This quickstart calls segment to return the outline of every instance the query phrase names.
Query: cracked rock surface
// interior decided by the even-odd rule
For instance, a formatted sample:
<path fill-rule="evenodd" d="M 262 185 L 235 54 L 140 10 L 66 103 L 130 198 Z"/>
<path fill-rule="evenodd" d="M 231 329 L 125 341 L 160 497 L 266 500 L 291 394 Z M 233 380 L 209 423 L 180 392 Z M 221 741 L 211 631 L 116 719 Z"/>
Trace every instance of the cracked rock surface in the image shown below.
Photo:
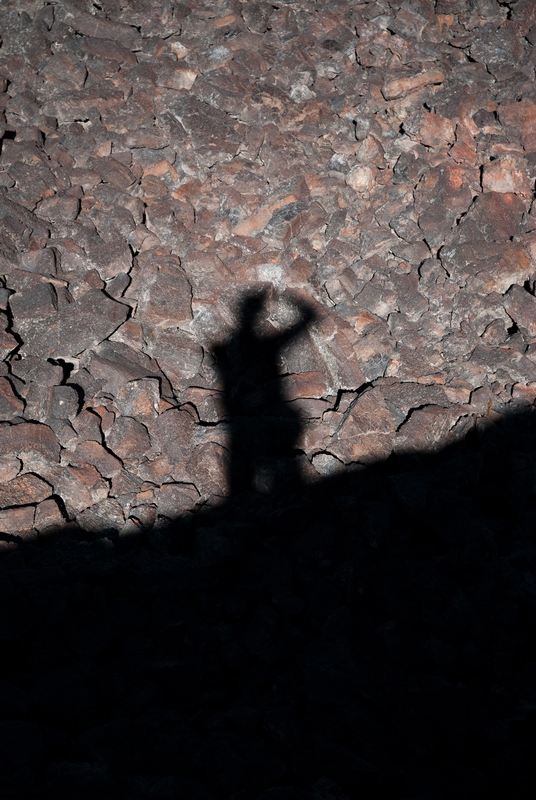
<path fill-rule="evenodd" d="M 531 412 L 536 398 L 536 4 L 531 0 L 216 0 L 5 0 L 0 13 L 0 533 L 2 594 L 13 610 L 0 635 L 14 646 L 0 677 L 0 699 L 9 711 L 0 724 L 0 762 L 11 797 L 176 798 L 199 800 L 344 800 L 351 798 L 528 797 L 535 780 L 530 735 L 536 658 L 525 640 L 535 615 L 530 499 L 534 495 Z M 495 657 L 483 689 L 475 676 Z M 478 544 L 461 542 L 469 529 Z"/>
<path fill-rule="evenodd" d="M 437 2 L 161 3 L 127 2 L 38 2 L 5 4 L 1 50 L 0 259 L 2 318 L 1 423 L 10 445 L 6 457 L 41 452 L 21 459 L 10 480 L 31 472 L 47 482 L 63 519 L 82 524 L 93 504 L 109 500 L 122 510 L 114 519 L 120 536 L 167 514 L 157 500 L 169 483 L 196 485 L 192 508 L 228 493 L 224 479 L 200 483 L 192 464 L 207 472 L 215 446 L 228 461 L 229 434 L 214 349 L 238 326 L 238 301 L 247 287 L 271 286 L 265 325 L 279 332 L 292 322 L 292 306 L 298 296 L 315 307 L 315 321 L 278 357 L 287 400 L 302 414 L 302 433 L 296 445 L 316 475 L 412 448 L 434 447 L 494 408 L 536 397 L 535 303 L 536 249 L 533 198 L 536 173 L 534 11 L 530 2 Z M 83 480 L 66 482 L 65 475 L 89 465 L 98 472 L 99 491 L 89 494 Z M 14 484 L 6 518 L 37 502 L 34 495 L 24 497 Z M 87 457 L 87 441 L 98 443 L 101 459 Z M 181 409 L 182 427 L 173 422 Z"/>

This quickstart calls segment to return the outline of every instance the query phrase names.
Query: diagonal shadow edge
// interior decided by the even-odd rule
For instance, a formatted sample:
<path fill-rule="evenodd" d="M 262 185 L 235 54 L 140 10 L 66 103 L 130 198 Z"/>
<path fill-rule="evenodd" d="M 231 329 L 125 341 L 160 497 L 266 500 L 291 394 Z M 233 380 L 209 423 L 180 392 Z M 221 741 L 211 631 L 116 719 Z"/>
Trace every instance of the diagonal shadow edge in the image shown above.
<path fill-rule="evenodd" d="M 533 406 L 509 415 L 436 452 L 401 455 L 305 486 L 291 470 L 279 484 L 273 472 L 271 493 L 256 492 L 247 476 L 259 468 L 259 453 L 249 450 L 250 424 L 259 425 L 259 414 L 245 415 L 249 425 L 235 422 L 234 441 L 243 456 L 231 496 L 221 506 L 186 515 L 136 541 L 122 542 L 105 531 L 83 538 L 66 529 L 40 543 L 23 542 L 0 562 L 2 593 L 0 684 L 2 773 L 8 797 L 93 797 L 96 787 L 102 797 L 175 797 L 280 800 L 329 798 L 528 797 L 535 784 L 536 654 L 534 644 L 536 597 L 534 523 L 536 417 Z M 296 421 L 284 415 L 277 383 L 257 399 L 270 422 L 260 436 L 265 459 L 289 457 L 297 435 Z M 265 352 L 264 378 L 273 384 L 274 341 Z M 289 425 L 273 448 L 273 427 L 282 419 Z M 233 406 L 240 411 L 248 375 Z M 253 337 L 248 346 L 258 349 L 261 339 Z"/>

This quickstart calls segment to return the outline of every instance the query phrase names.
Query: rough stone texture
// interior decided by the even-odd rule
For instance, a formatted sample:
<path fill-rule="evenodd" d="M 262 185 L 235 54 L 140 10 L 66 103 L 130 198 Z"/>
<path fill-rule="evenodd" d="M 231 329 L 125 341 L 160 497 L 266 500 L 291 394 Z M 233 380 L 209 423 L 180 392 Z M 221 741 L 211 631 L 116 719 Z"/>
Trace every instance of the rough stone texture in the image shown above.
<path fill-rule="evenodd" d="M 25 505 L 21 507 L 16 507 L 0 510 L 0 532 L 19 536 L 23 539 L 30 539 L 34 538 L 35 534 L 32 530 L 34 522 L 35 508 L 30 505 Z"/>
<path fill-rule="evenodd" d="M 17 331 L 24 339 L 21 355 L 31 355 L 45 359 L 50 358 L 66 358 L 79 356 L 83 351 L 99 344 L 116 330 L 127 317 L 128 307 L 111 299 L 98 289 L 87 291 L 80 299 L 67 304 L 55 314 L 46 314 L 47 318 L 42 323 L 28 322 L 19 326 Z"/>
<path fill-rule="evenodd" d="M 0 587 L 10 604 L 0 638 L 16 638 L 23 652 L 0 675 L 0 698 L 12 710 L 0 722 L 0 766 L 8 797 L 81 796 L 96 789 L 104 799 L 188 797 L 210 800 L 355 798 L 533 796 L 533 656 L 527 632 L 533 624 L 533 455 L 522 434 L 503 434 L 514 415 L 532 410 L 536 395 L 536 87 L 536 9 L 532 0 L 383 0 L 278 2 L 131 0 L 7 0 L 3 3 L 0 69 L 0 545 L 8 565 Z"/>
<path fill-rule="evenodd" d="M 47 460 L 53 463 L 59 462 L 60 456 L 60 445 L 54 433 L 48 426 L 22 420 L 17 424 L 0 428 L 0 447 L 3 455 L 10 455 L 23 458 L 26 454 L 37 453 Z"/>
<path fill-rule="evenodd" d="M 3 484 L 0 490 L 0 503 L 3 508 L 12 506 L 16 506 L 37 503 L 47 498 L 51 493 L 51 487 L 46 483 L 35 475 L 30 474 L 17 477 Z"/>
<path fill-rule="evenodd" d="M 495 3 L 481 3 L 466 17 L 463 2 L 437 6 L 363 3 L 326 10 L 235 6 L 217 11 L 156 5 L 148 20 L 136 6 L 101 10 L 73 3 L 22 11 L 10 5 L 11 44 L 2 55 L 5 131 L 2 150 L 3 355 L 2 412 L 5 422 L 41 422 L 57 434 L 64 464 L 80 464 L 81 443 L 95 442 L 128 463 L 112 479 L 126 482 L 131 468 L 158 482 L 183 469 L 201 443 L 194 430 L 164 434 L 171 409 L 188 409 L 187 428 L 214 425 L 202 435 L 217 446 L 229 441 L 221 375 L 212 353 L 240 322 L 238 308 L 244 287 L 273 285 L 265 325 L 283 333 L 292 320 L 287 311 L 303 293 L 314 306 L 315 319 L 299 339 L 282 348 L 283 392 L 289 409 L 303 415 L 309 463 L 319 456 L 351 464 L 390 453 L 398 430 L 420 402 L 388 418 L 384 384 L 374 385 L 379 404 L 369 425 L 366 391 L 349 411 L 340 409 L 340 393 L 363 392 L 367 384 L 388 378 L 405 385 L 440 385 L 455 399 L 460 379 L 476 389 L 483 382 L 502 403 L 522 375 L 530 377 L 531 308 L 536 252 L 530 223 L 534 184 L 530 26 L 522 11 L 512 22 Z M 34 360 L 60 372 L 47 379 L 27 371 Z M 93 409 L 102 404 L 110 423 L 104 432 Z M 199 478 L 211 470 L 205 440 Z M 24 65 L 33 79 L 19 86 L 18 75 Z M 23 30 L 31 31 L 32 46 L 23 43 Z M 517 78 L 504 70 L 514 58 Z M 281 301 L 288 288 L 299 294 Z"/>

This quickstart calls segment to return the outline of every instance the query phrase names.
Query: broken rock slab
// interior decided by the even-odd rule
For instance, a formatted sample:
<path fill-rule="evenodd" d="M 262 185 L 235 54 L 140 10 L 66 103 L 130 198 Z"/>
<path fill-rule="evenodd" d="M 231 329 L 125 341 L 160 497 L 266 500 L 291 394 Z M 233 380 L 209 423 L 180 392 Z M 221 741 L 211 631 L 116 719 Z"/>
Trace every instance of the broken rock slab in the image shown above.
<path fill-rule="evenodd" d="M 100 290 L 95 289 L 87 292 L 78 300 L 65 306 L 54 315 L 34 325 L 29 324 L 21 332 L 24 342 L 21 351 L 21 355 L 35 356 L 43 359 L 76 357 L 88 348 L 96 346 L 111 334 L 127 319 L 130 310 L 128 306 L 113 300 Z"/>

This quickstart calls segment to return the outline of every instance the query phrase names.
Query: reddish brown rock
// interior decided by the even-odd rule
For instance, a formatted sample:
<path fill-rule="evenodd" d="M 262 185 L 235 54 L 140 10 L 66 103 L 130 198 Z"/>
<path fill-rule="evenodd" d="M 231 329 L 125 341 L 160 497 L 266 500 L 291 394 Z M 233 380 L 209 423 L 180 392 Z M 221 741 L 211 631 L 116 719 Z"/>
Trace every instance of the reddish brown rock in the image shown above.
<path fill-rule="evenodd" d="M 146 340 L 147 344 L 146 351 L 157 360 L 160 367 L 166 376 L 174 390 L 178 392 L 186 384 L 199 373 L 203 360 L 203 349 L 192 334 L 174 327 L 162 329 L 149 327 L 146 334 Z"/>
<path fill-rule="evenodd" d="M 53 319 L 47 319 L 46 323 L 38 323 L 26 333 L 22 351 L 26 355 L 33 355 L 45 358 L 63 358 L 77 355 L 89 347 L 97 345 L 102 341 L 124 322 L 128 314 L 128 307 L 109 298 L 101 291 L 94 289 L 84 294 L 80 299 L 61 308 Z"/>
<path fill-rule="evenodd" d="M 61 8 L 61 17 L 63 21 L 79 33 L 99 39 L 115 41 L 129 50 L 136 50 L 141 49 L 141 38 L 137 29 L 129 25 L 115 22 L 82 11 L 73 3 L 64 2 Z"/>
<path fill-rule="evenodd" d="M 521 233 L 523 216 L 526 211 L 526 204 L 521 197 L 513 193 L 490 191 L 476 197 L 465 217 L 461 220 L 458 230 L 460 241 L 473 242 L 480 239 L 491 242 L 496 241 L 508 241 Z"/>
<path fill-rule="evenodd" d="M 425 112 L 423 116 L 421 124 L 418 131 L 418 137 L 421 143 L 428 147 L 441 148 L 446 146 L 454 141 L 454 126 L 451 120 L 445 118 L 438 114 L 434 114 Z"/>
<path fill-rule="evenodd" d="M 395 416 L 383 399 L 379 389 L 371 389 L 360 395 L 346 414 L 334 415 L 330 425 L 335 428 L 328 446 L 324 448 L 345 463 L 357 462 L 370 463 L 378 459 L 387 457 L 391 451 L 395 437 L 397 424 Z"/>
<path fill-rule="evenodd" d="M 186 404 L 191 405 L 195 410 L 197 416 L 201 422 L 215 423 L 224 419 L 226 415 L 223 396 L 221 392 L 208 389 L 204 389 L 196 387 L 188 387 L 185 391 L 180 394 L 180 402 Z"/>
<path fill-rule="evenodd" d="M 175 480 L 174 474 L 174 463 L 166 456 L 158 456 L 150 461 L 143 461 L 137 466 L 136 475 L 144 481 L 157 485 Z"/>
<path fill-rule="evenodd" d="M 59 123 L 69 125 L 83 118 L 89 108 L 98 107 L 105 112 L 120 108 L 124 102 L 124 95 L 122 91 L 114 91 L 109 84 L 105 85 L 101 84 L 76 91 L 60 94 L 50 100 L 46 100 L 40 110 L 46 116 L 56 118 Z"/>
<path fill-rule="evenodd" d="M 190 90 L 194 84 L 198 74 L 196 70 L 188 64 L 169 59 L 164 62 L 159 64 L 158 68 L 156 81 L 158 86 L 178 90 Z"/>
<path fill-rule="evenodd" d="M 359 308 L 367 311 L 383 319 L 387 319 L 390 314 L 397 309 L 397 298 L 396 293 L 391 285 L 379 276 L 375 276 L 372 280 L 367 283 L 354 299 Z"/>
<path fill-rule="evenodd" d="M 364 194 L 370 192 L 374 187 L 376 176 L 376 172 L 375 168 L 367 165 L 357 165 L 352 168 L 345 178 L 347 184 L 358 194 Z"/>
<path fill-rule="evenodd" d="M 220 497 L 226 496 L 229 491 L 229 453 L 225 448 L 214 442 L 209 442 L 195 448 L 183 467 L 185 478 L 195 485 L 201 495 L 214 495 Z"/>
<path fill-rule="evenodd" d="M 73 90 L 78 90 L 82 88 L 87 78 L 87 70 L 84 64 L 72 54 L 64 52 L 59 52 L 50 57 L 39 71 L 45 83 L 45 90 L 48 92 L 53 92 Z"/>
<path fill-rule="evenodd" d="M 357 147 L 354 147 L 356 159 L 365 164 L 372 164 L 378 168 L 382 169 L 386 166 L 384 156 L 384 150 L 379 140 L 372 135 L 369 134 Z"/>
<path fill-rule="evenodd" d="M 533 382 L 526 385 L 518 383 L 514 384 L 512 388 L 512 398 L 515 400 L 520 400 L 525 402 L 529 405 L 532 405 L 536 399 L 536 383 Z"/>
<path fill-rule="evenodd" d="M 415 410 L 409 418 L 398 431 L 394 444 L 394 450 L 398 453 L 435 451 L 444 447 L 447 440 L 447 435 L 460 415 L 460 410 L 455 407 L 451 408 L 430 405 L 420 409 Z"/>
<path fill-rule="evenodd" d="M 455 137 L 456 141 L 449 151 L 449 155 L 455 162 L 459 164 L 473 167 L 477 165 L 479 159 L 476 145 L 474 137 L 474 131 L 464 122 L 458 122 L 456 126 Z"/>
<path fill-rule="evenodd" d="M 101 425 L 101 418 L 93 409 L 83 408 L 77 416 L 72 420 L 72 424 L 77 434 L 80 441 L 93 441 L 101 443 L 103 437 Z"/>
<path fill-rule="evenodd" d="M 178 480 L 196 484 L 204 496 L 224 497 L 229 421 L 212 352 L 239 324 L 235 312 L 244 289 L 260 282 L 273 292 L 265 330 L 284 330 L 292 315 L 276 295 L 294 287 L 317 306 L 317 319 L 278 355 L 289 409 L 301 417 L 310 474 L 335 475 L 341 464 L 387 456 L 396 445 L 433 447 L 460 434 L 466 422 L 444 421 L 474 388 L 496 382 L 495 402 L 526 402 L 522 387 L 534 379 L 532 287 L 536 260 L 530 205 L 536 176 L 534 116 L 530 79 L 535 18 L 529 0 L 519 0 L 511 9 L 483 0 L 467 11 L 462 0 L 441 0 L 434 4 L 330 4 L 329 10 L 250 4 L 219 10 L 158 2 L 149 14 L 137 4 L 90 8 L 69 1 L 36 9 L 7 8 L 0 71 L 0 273 L 0 353 L 2 477 L 6 487 L 30 472 L 50 484 L 87 531 L 107 528 L 120 532 L 159 524 L 159 519 L 196 506 L 196 491 L 176 489 Z M 49 498 L 36 505 L 45 531 L 48 515 L 61 524 L 60 508 Z M 153 489 L 138 492 L 143 478 L 161 488 L 160 511 Z M 488 414 L 487 407 L 472 404 L 471 414 Z"/>
<path fill-rule="evenodd" d="M 35 513 L 35 509 L 32 505 L 18 508 L 12 508 L 4 510 L 0 510 L 0 532 L 16 535 L 29 540 L 36 538 L 37 533 L 33 530 Z"/>
<path fill-rule="evenodd" d="M 14 336 L 10 333 L 5 330 L 0 330 L 0 356 L 4 359 L 17 347 L 18 343 Z"/>
<path fill-rule="evenodd" d="M 38 383 L 42 386 L 50 388 L 61 383 L 64 374 L 62 367 L 58 364 L 55 365 L 49 362 L 43 361 L 36 357 L 30 356 L 30 357 L 18 359 L 11 362 L 11 373 L 26 383 Z"/>
<path fill-rule="evenodd" d="M 81 49 L 86 52 L 98 57 L 117 61 L 131 66 L 137 64 L 137 59 L 133 52 L 129 49 L 120 44 L 118 40 L 112 41 L 112 37 L 102 39 L 88 35 L 81 37 L 80 44 Z"/>
<path fill-rule="evenodd" d="M 271 199 L 271 201 L 264 205 L 235 226 L 233 230 L 234 235 L 244 237 L 249 237 L 253 235 L 258 234 L 265 229 L 272 219 L 277 222 L 278 216 L 282 219 L 289 211 L 291 216 L 297 211 L 299 215 L 299 194 L 292 192 L 279 192 L 277 196 Z"/>
<path fill-rule="evenodd" d="M 281 384 L 282 392 L 286 399 L 290 401 L 299 398 L 320 398 L 325 395 L 329 394 L 329 387 L 324 374 L 319 372 L 308 372 L 286 376 L 281 379 Z"/>
<path fill-rule="evenodd" d="M 4 421 L 12 419 L 23 414 L 25 403 L 15 392 L 12 384 L 8 378 L 0 377 L 0 420 Z"/>
<path fill-rule="evenodd" d="M 448 164 L 427 172 L 419 184 L 415 192 L 416 204 L 416 209 L 419 214 L 418 223 L 429 243 L 437 245 L 446 238 L 450 230 L 460 216 L 468 210 L 472 199 L 472 193 L 467 183 L 467 178 L 465 170 L 453 164 Z"/>
<path fill-rule="evenodd" d="M 504 193 L 514 193 L 526 198 L 532 198 L 534 190 L 534 179 L 529 178 L 526 161 L 523 157 L 515 155 L 503 155 L 485 166 L 482 178 L 482 185 L 484 192 L 490 191 Z"/>
<path fill-rule="evenodd" d="M 236 155 L 239 149 L 243 132 L 242 124 L 231 119 L 222 111 L 185 95 L 171 105 L 170 110 L 186 131 L 191 142 L 198 156 L 204 164 L 211 165 L 220 160 L 227 161 Z"/>
<path fill-rule="evenodd" d="M 158 513 L 170 519 L 176 519 L 184 512 L 192 509 L 200 497 L 199 493 L 193 484 L 181 483 L 164 483 L 155 493 L 155 501 Z"/>
<path fill-rule="evenodd" d="M 75 389 L 71 386 L 56 386 L 52 388 L 50 406 L 50 416 L 59 419 L 67 419 L 72 420 L 77 414 L 79 410 L 80 400 L 79 396 Z"/>
<path fill-rule="evenodd" d="M 536 122 L 536 103 L 531 99 L 527 97 L 523 97 L 519 102 L 509 103 L 501 103 L 498 112 L 499 117 L 501 124 L 521 133 L 525 152 L 536 152 L 536 138 L 534 133 Z"/>
<path fill-rule="evenodd" d="M 0 455 L 0 480 L 2 483 L 6 483 L 10 481 L 18 475 L 22 465 L 20 460 L 14 456 L 6 455 Z"/>
<path fill-rule="evenodd" d="M 99 275 L 102 280 L 110 280 L 121 273 L 128 273 L 132 264 L 132 254 L 127 243 L 114 237 L 112 241 L 104 241 L 99 238 L 95 238 L 86 245 L 85 252 L 90 265 L 94 266 Z M 65 259 L 62 259 L 62 269 L 64 264 Z"/>
<path fill-rule="evenodd" d="M 130 171 L 126 165 L 116 158 L 110 157 L 101 157 L 99 158 L 91 158 L 88 163 L 90 167 L 98 173 L 103 181 L 119 189 L 127 189 L 133 184 L 136 179 L 135 175 Z"/>
<path fill-rule="evenodd" d="M 41 275 L 55 275 L 57 270 L 56 267 L 56 258 L 53 249 L 49 247 L 42 249 L 29 250 L 22 254 L 22 264 L 25 270 L 37 273 Z"/>
<path fill-rule="evenodd" d="M 536 336 L 536 298 L 521 286 L 513 284 L 505 295 L 504 300 L 504 306 L 508 314 L 521 330 L 531 337 Z"/>
<path fill-rule="evenodd" d="M 158 129 L 140 129 L 138 130 L 130 131 L 125 134 L 124 142 L 126 147 L 133 148 L 146 148 L 158 150 L 164 147 L 170 142 L 162 135 Z"/>
<path fill-rule="evenodd" d="M 103 533 L 120 532 L 124 525 L 125 521 L 124 513 L 122 507 L 116 499 L 109 497 L 95 503 L 90 507 L 76 515 L 76 522 L 83 530 L 102 535 Z"/>
<path fill-rule="evenodd" d="M 61 530 L 65 523 L 65 518 L 59 507 L 56 499 L 51 497 L 39 503 L 35 509 L 35 515 L 34 526 L 41 535 Z"/>
<path fill-rule="evenodd" d="M 18 291 L 10 298 L 10 306 L 14 319 L 14 330 L 24 338 L 27 329 L 36 322 L 45 319 L 56 314 L 58 307 L 58 298 L 54 287 L 51 283 L 43 282 L 29 288 Z"/>
<path fill-rule="evenodd" d="M 144 504 L 140 503 L 133 508 L 128 522 L 132 524 L 133 522 L 138 528 L 138 532 L 140 529 L 152 529 L 157 522 L 157 509 L 155 505 L 151 504 Z"/>
<path fill-rule="evenodd" d="M 147 428 L 137 420 L 131 417 L 125 416 L 116 419 L 106 437 L 107 446 L 123 461 L 141 461 L 145 453 L 149 450 L 151 443 Z"/>
<path fill-rule="evenodd" d="M 11 506 L 20 506 L 38 503 L 50 496 L 52 490 L 49 484 L 32 474 L 26 474 L 15 478 L 7 482 L 0 487 L 0 507 L 5 508 Z"/>
<path fill-rule="evenodd" d="M 162 373 L 157 363 L 148 356 L 123 342 L 115 342 L 105 341 L 86 355 L 82 361 L 87 367 L 92 376 L 103 382 L 103 391 L 117 395 L 130 382 L 147 378 L 154 378 L 165 383 Z M 168 387 L 164 385 L 161 389 L 165 392 Z"/>
<path fill-rule="evenodd" d="M 191 288 L 185 273 L 176 257 L 165 257 L 154 254 L 148 254 L 142 259 L 138 259 L 138 267 L 133 270 L 133 280 L 124 297 L 137 297 L 136 319 L 145 324 L 153 326 L 178 326 L 180 322 L 189 321 L 191 317 Z"/>
<path fill-rule="evenodd" d="M 346 323 L 340 322 L 333 316 L 328 316 L 317 326 L 315 325 L 312 335 L 319 354 L 323 361 L 323 371 L 329 375 L 330 386 L 338 386 L 347 390 L 355 389 L 361 386 L 365 380 L 353 347 L 354 336 L 351 327 Z"/>
<path fill-rule="evenodd" d="M 93 441 L 85 441 L 78 444 L 75 450 L 69 457 L 69 463 L 74 467 L 83 467 L 88 464 L 93 465 L 104 478 L 111 478 L 119 474 L 122 468 L 120 460 L 107 450 L 100 443 Z"/>
<path fill-rule="evenodd" d="M 453 276 L 462 286 L 466 285 L 474 291 L 486 294 L 492 292 L 503 294 L 514 284 L 522 285 L 529 277 L 532 271 L 531 262 L 525 251 L 521 246 L 512 243 L 504 244 L 482 242 L 478 244 L 463 244 L 456 247 L 444 247 L 441 252 L 441 260 Z"/>
<path fill-rule="evenodd" d="M 74 197 L 68 196 L 58 196 L 43 199 L 36 212 L 39 217 L 51 222 L 63 223 L 68 221 L 75 220 L 78 215 L 80 206 L 79 200 Z"/>
<path fill-rule="evenodd" d="M 370 333 L 359 340 L 354 349 L 365 379 L 368 382 L 372 381 L 389 373 L 390 367 L 396 362 L 395 343 L 388 335 Z"/>
<path fill-rule="evenodd" d="M 504 385 L 509 382 L 514 383 L 523 383 L 527 384 L 536 381 L 536 365 L 532 359 L 522 353 L 510 348 L 506 345 L 499 347 L 488 347 L 480 345 L 475 348 L 472 354 L 472 360 L 474 364 L 482 367 L 488 375 L 491 375 Z"/>
<path fill-rule="evenodd" d="M 159 410 L 160 398 L 160 387 L 158 379 L 143 379 L 130 381 L 122 386 L 117 393 L 115 401 L 117 407 L 122 415 L 137 418 L 144 422 L 156 419 Z"/>
<path fill-rule="evenodd" d="M 63 470 L 54 488 L 56 493 L 62 498 L 69 514 L 73 516 L 77 513 L 108 497 L 108 484 L 93 465 L 79 467 L 67 466 Z"/>
<path fill-rule="evenodd" d="M 387 80 L 382 87 L 382 94 L 388 100 L 396 99 L 425 86 L 432 84 L 438 84 L 442 83 L 444 79 L 444 75 L 441 70 L 436 69 L 422 72 L 421 74 L 405 78 L 395 78 Z"/>
<path fill-rule="evenodd" d="M 59 238 L 52 240 L 54 251 L 57 255 L 57 261 L 61 267 L 60 273 L 62 278 L 66 280 L 74 280 L 82 278 L 88 269 L 88 261 L 87 256 L 82 247 L 69 238 Z"/>
<path fill-rule="evenodd" d="M 171 463 L 178 463 L 188 457 L 193 441 L 195 423 L 193 418 L 187 411 L 180 409 L 171 409 L 159 415 L 149 426 L 149 431 L 154 443 Z"/>
<path fill-rule="evenodd" d="M 38 454 L 51 463 L 59 463 L 60 447 L 57 437 L 49 426 L 31 422 L 25 422 L 18 424 L 0 428 L 0 452 L 5 455 L 12 455 L 24 459 L 26 455 Z"/>

